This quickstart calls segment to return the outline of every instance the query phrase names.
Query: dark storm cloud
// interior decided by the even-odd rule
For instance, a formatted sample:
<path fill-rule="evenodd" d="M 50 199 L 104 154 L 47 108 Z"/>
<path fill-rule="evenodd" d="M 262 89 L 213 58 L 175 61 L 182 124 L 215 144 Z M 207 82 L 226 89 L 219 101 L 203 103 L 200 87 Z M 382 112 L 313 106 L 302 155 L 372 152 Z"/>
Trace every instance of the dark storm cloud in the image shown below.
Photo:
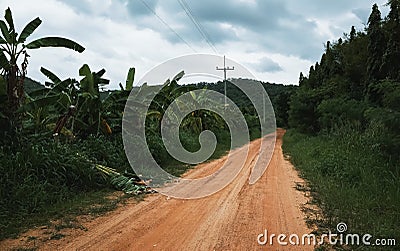
<path fill-rule="evenodd" d="M 149 6 L 152 10 L 156 10 L 156 7 L 158 3 L 158 0 L 142 0 L 144 1 L 138 0 L 127 0 L 129 1 L 124 1 L 128 10 L 132 15 L 133 18 L 139 18 L 143 16 L 152 15 L 152 14 L 149 9 Z"/>
<path fill-rule="evenodd" d="M 230 42 L 240 42 L 244 44 L 252 44 L 255 49 L 272 53 L 277 53 L 285 55 L 290 55 L 309 60 L 318 60 L 326 40 L 338 39 L 345 32 L 349 32 L 351 25 L 356 25 L 359 29 L 364 28 L 360 25 L 367 22 L 373 0 L 353 0 L 321 1 L 309 0 L 295 1 L 273 0 L 186 0 L 195 18 L 202 26 L 217 49 L 223 51 L 223 46 Z M 128 21 L 140 29 L 151 29 L 170 42 L 174 43 L 183 43 L 181 39 L 155 16 L 152 10 L 171 27 L 185 40 L 193 46 L 205 47 L 206 43 L 204 39 L 186 14 L 177 0 L 120 0 L 116 1 L 123 5 L 130 17 Z M 75 0 L 70 1 L 61 0 L 77 10 L 85 12 L 91 12 L 88 2 Z M 346 14 L 350 20 L 343 20 Z M 114 14 L 110 13 L 110 18 Z"/>
<path fill-rule="evenodd" d="M 275 0 L 250 2 L 221 0 L 217 1 L 213 0 L 193 1 L 186 0 L 197 20 L 204 28 L 210 39 L 217 47 L 224 42 L 238 41 L 255 43 L 259 49 L 290 55 L 296 55 L 302 58 L 309 59 L 315 59 L 315 56 L 320 54 L 321 42 L 314 39 L 316 36 L 315 31 L 316 27 L 315 23 L 296 13 L 292 13 L 285 2 Z M 184 39 L 191 43 L 206 43 L 194 25 L 187 16 L 177 1 L 158 1 L 154 0 L 147 3 L 154 10 L 163 11 L 163 13 L 169 13 L 178 25 L 175 29 Z M 165 38 L 174 43 L 181 42 L 178 37 L 161 23 L 143 23 L 144 18 L 156 18 L 143 4 L 140 0 L 137 0 L 128 2 L 128 7 L 133 19 L 142 19 L 137 21 L 161 33 Z M 242 34 L 237 34 L 232 30 L 239 29 L 243 31 Z M 228 24 L 231 28 L 226 27 Z"/>
<path fill-rule="evenodd" d="M 191 6 L 194 13 L 200 21 L 219 22 L 225 22 L 252 30 L 259 29 L 273 29 L 277 27 L 279 19 L 291 15 L 286 8 L 283 1 L 258 1 L 253 4 L 251 3 L 223 0 L 224 1 L 207 0 L 202 1 L 187 1 Z"/>
<path fill-rule="evenodd" d="M 306 0 L 302 0 L 300 1 L 285 1 L 290 5 L 290 10 L 295 11 L 299 13 L 303 13 L 304 16 L 308 15 L 311 16 L 317 16 L 321 18 L 327 17 L 330 18 L 337 18 L 338 14 L 342 14 L 342 13 L 350 11 L 356 7 L 361 6 L 364 8 L 372 7 L 375 2 L 383 2 L 380 0 L 342 0 L 328 1 Z"/>
<path fill-rule="evenodd" d="M 281 66 L 276 62 L 275 62 L 269 58 L 265 57 L 264 57 L 257 63 L 252 65 L 256 71 L 263 73 L 271 73 L 278 72 L 283 70 Z"/>
<path fill-rule="evenodd" d="M 265 49 L 287 55 L 295 55 L 305 59 L 313 59 L 320 54 L 321 46 L 321 40 L 315 39 L 317 35 L 315 31 L 317 27 L 316 23 L 312 21 L 307 21 L 298 17 L 297 19 L 290 19 L 284 20 L 286 23 L 297 24 L 292 26 L 287 26 L 282 25 L 275 29 L 264 30 L 262 34 L 255 32 L 258 35 L 254 38 L 259 40 L 260 45 Z"/>
<path fill-rule="evenodd" d="M 239 37 L 231 31 L 223 28 L 212 25 L 207 29 L 207 33 L 211 43 L 217 45 L 225 41 L 239 41 Z M 192 44 L 194 43 L 198 44 L 202 44 L 208 46 L 206 39 L 201 36 L 199 32 L 193 32 L 194 28 L 186 27 L 178 30 L 179 34 Z M 176 43 L 180 43 L 182 42 L 179 37 L 177 37 L 175 33 L 171 32 L 165 32 L 164 36 L 171 42 Z"/>

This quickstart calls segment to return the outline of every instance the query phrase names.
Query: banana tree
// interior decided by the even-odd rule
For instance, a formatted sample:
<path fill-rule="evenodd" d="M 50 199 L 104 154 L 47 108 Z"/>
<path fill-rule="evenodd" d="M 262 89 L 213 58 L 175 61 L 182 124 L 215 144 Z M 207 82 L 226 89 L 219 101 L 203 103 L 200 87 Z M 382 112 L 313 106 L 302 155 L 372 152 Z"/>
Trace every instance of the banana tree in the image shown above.
<path fill-rule="evenodd" d="M 59 134 L 62 129 L 65 133 L 67 130 L 63 128 L 73 114 L 72 113 L 75 109 L 74 103 L 76 103 L 78 90 L 76 86 L 80 83 L 74 79 L 67 78 L 69 79 L 62 80 L 53 73 L 43 67 L 39 70 L 52 82 L 44 82 L 47 88 L 41 89 L 25 94 L 26 98 L 25 104 L 22 105 L 17 111 L 26 114 L 26 118 L 24 119 L 22 124 L 24 129 L 28 132 L 34 131 L 36 134 L 44 131 L 53 130 L 53 134 Z M 68 133 L 72 135 L 72 132 Z"/>
<path fill-rule="evenodd" d="M 204 109 L 199 109 L 194 111 L 187 116 L 185 118 L 182 123 L 181 127 L 194 132 L 195 133 L 199 133 L 204 130 L 223 129 L 225 126 L 224 120 L 218 115 L 214 112 Z M 187 103 L 185 105 L 193 108 L 198 107 L 203 107 L 211 104 L 215 107 L 220 106 L 218 102 L 210 98 L 207 94 L 207 89 L 203 89 L 196 92 L 192 91 L 189 92 Z"/>
<path fill-rule="evenodd" d="M 24 96 L 24 79 L 27 73 L 28 58 L 29 56 L 27 52 L 31 49 L 36 49 L 44 47 L 62 47 L 74 50 L 80 53 L 86 49 L 74 41 L 60 37 L 45 37 L 37 39 L 33 41 L 27 42 L 28 37 L 39 27 L 42 22 L 40 18 L 36 18 L 27 24 L 23 29 L 19 35 L 15 29 L 11 10 L 8 7 L 5 12 L 4 20 L 0 20 L 0 28 L 1 32 L 0 41 L 0 61 L 1 75 L 3 76 L 6 83 L 8 102 L 7 116 L 14 122 L 15 117 L 14 116 L 16 112 L 23 102 Z M 21 66 L 17 65 L 22 61 Z"/>
<path fill-rule="evenodd" d="M 121 90 L 108 91 L 108 94 L 100 100 L 102 101 L 103 117 L 106 118 L 107 122 L 113 130 L 113 132 L 118 131 L 118 132 L 122 131 L 122 118 L 126 103 L 130 93 L 133 88 L 133 84 L 135 75 L 135 69 L 133 67 L 129 69 L 126 80 L 125 86 L 123 86 L 121 82 L 119 85 Z"/>
<path fill-rule="evenodd" d="M 179 86 L 178 81 L 185 75 L 184 71 L 179 72 L 172 80 L 168 79 L 163 85 L 161 89 L 157 94 L 152 101 L 148 111 L 147 116 L 150 120 L 150 121 L 154 120 L 157 122 L 156 129 L 159 132 L 161 128 L 161 123 L 166 111 L 173 101 L 182 94 L 189 91 L 194 90 L 194 87 L 188 86 Z"/>
<path fill-rule="evenodd" d="M 129 69 L 126 81 L 126 84 L 124 88 L 122 84 L 123 83 L 119 83 L 119 85 L 121 89 L 121 91 L 125 91 L 125 90 L 129 92 L 133 89 L 133 85 L 135 76 L 135 67 L 134 69 L 133 67 Z"/>
<path fill-rule="evenodd" d="M 80 81 L 77 106 L 77 113 L 74 119 L 75 124 L 82 135 L 83 134 L 87 135 L 90 134 L 99 134 L 100 130 L 107 134 L 111 134 L 111 129 L 110 127 L 102 115 L 103 109 L 103 104 L 100 95 L 100 91 L 104 86 L 109 84 L 110 80 L 102 78 L 106 71 L 103 69 L 97 72 L 92 72 L 87 64 L 86 64 L 81 67 L 79 71 L 79 75 L 83 77 Z"/>
<path fill-rule="evenodd" d="M 130 92 L 133 87 L 135 68 L 129 69 L 125 87 L 115 91 L 101 92 L 100 89 L 109 84 L 109 80 L 102 78 L 106 70 L 103 69 L 98 72 L 92 72 L 89 66 L 85 64 L 80 68 L 79 73 L 83 78 L 79 81 L 70 78 L 62 80 L 49 70 L 42 67 L 41 71 L 51 82 L 44 82 L 47 88 L 38 90 L 28 94 L 26 94 L 28 102 L 21 107 L 19 111 L 29 115 L 28 124 L 36 129 L 35 131 L 45 128 L 53 130 L 53 133 L 58 133 L 62 130 L 81 135 L 98 134 L 100 131 L 106 134 L 112 133 L 111 128 L 116 129 L 121 128 L 123 111 Z"/>

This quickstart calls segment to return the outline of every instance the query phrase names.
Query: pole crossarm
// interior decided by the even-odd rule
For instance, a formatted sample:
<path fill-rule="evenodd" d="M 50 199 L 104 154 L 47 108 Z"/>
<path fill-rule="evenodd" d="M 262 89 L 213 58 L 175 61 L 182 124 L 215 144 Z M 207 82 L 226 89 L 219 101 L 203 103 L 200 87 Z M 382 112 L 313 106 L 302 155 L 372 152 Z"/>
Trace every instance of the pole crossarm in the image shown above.
<path fill-rule="evenodd" d="M 227 67 L 226 64 L 226 58 L 224 55 L 224 64 L 223 68 L 221 68 L 217 66 L 216 69 L 216 70 L 220 71 L 224 71 L 224 97 L 225 95 L 224 105 L 226 108 L 227 104 L 227 88 L 226 84 L 227 76 L 227 71 L 231 71 L 235 70 L 234 67 Z"/>

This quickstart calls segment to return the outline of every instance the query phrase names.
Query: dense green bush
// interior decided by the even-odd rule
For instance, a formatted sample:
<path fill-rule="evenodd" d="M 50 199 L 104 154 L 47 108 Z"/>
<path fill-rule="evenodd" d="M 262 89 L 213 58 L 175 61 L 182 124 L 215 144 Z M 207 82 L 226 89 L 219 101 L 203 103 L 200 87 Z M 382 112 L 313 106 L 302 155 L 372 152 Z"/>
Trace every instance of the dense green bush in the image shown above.
<path fill-rule="evenodd" d="M 338 125 L 350 124 L 356 127 L 361 128 L 365 123 L 364 113 L 367 108 L 368 107 L 366 103 L 351 99 L 350 100 L 342 98 L 331 99 L 324 100 L 317 106 L 317 111 L 319 115 L 319 121 L 321 128 L 330 129 L 334 128 Z"/>
<path fill-rule="evenodd" d="M 102 136 L 97 137 L 91 136 L 84 140 L 79 139 L 69 143 L 63 143 L 53 139 L 25 139 L 13 140 L 13 144 L 4 142 L 0 148 L 0 200 L 0 238 L 16 226 L 14 222 L 20 222 L 25 218 L 33 215 L 45 213 L 53 204 L 65 203 L 84 193 L 105 188 L 110 184 L 94 167 L 95 163 L 103 164 L 121 171 L 131 171 L 124 152 L 121 136 L 110 137 Z"/>
<path fill-rule="evenodd" d="M 88 161 L 88 156 L 76 146 L 60 144 L 51 140 L 32 143 L 26 145 L 17 150 L 11 149 L 6 146 L 1 146 L 0 157 L 0 172 L 3 174 L 0 176 L 1 212 L 13 212 L 16 210 L 20 212 L 31 213 L 39 211 L 45 208 L 46 206 L 69 198 L 77 192 L 85 191 L 96 188 L 105 183 L 99 174 L 92 167 L 92 163 Z"/>
<path fill-rule="evenodd" d="M 127 157 L 126 157 L 121 134 L 115 134 L 117 135 L 104 136 L 106 135 L 93 136 L 93 135 L 83 140 L 81 139 L 73 145 L 78 148 L 87 155 L 88 159 L 93 163 L 101 164 L 115 169 L 120 172 L 124 172 L 127 171 L 132 172 Z"/>

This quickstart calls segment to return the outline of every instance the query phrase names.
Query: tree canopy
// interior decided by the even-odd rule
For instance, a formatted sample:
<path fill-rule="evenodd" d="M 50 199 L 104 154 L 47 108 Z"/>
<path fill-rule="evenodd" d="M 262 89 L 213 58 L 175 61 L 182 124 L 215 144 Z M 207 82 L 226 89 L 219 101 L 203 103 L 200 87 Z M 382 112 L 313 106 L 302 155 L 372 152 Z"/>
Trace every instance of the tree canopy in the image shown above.
<path fill-rule="evenodd" d="M 368 130 L 377 124 L 383 129 L 379 132 L 387 138 L 378 144 L 389 152 L 395 152 L 400 150 L 400 111 L 399 107 L 400 101 L 400 1 L 392 0 L 387 3 L 391 10 L 387 17 L 383 18 L 377 4 L 373 5 L 366 29 L 362 31 L 356 31 L 353 25 L 350 35 L 333 42 L 328 41 L 325 52 L 322 56 L 320 61 L 310 68 L 308 75 L 301 73 L 299 81 L 300 89 L 291 96 L 289 116 L 289 125 L 304 132 L 314 134 L 344 125 L 350 126 L 359 130 Z"/>

